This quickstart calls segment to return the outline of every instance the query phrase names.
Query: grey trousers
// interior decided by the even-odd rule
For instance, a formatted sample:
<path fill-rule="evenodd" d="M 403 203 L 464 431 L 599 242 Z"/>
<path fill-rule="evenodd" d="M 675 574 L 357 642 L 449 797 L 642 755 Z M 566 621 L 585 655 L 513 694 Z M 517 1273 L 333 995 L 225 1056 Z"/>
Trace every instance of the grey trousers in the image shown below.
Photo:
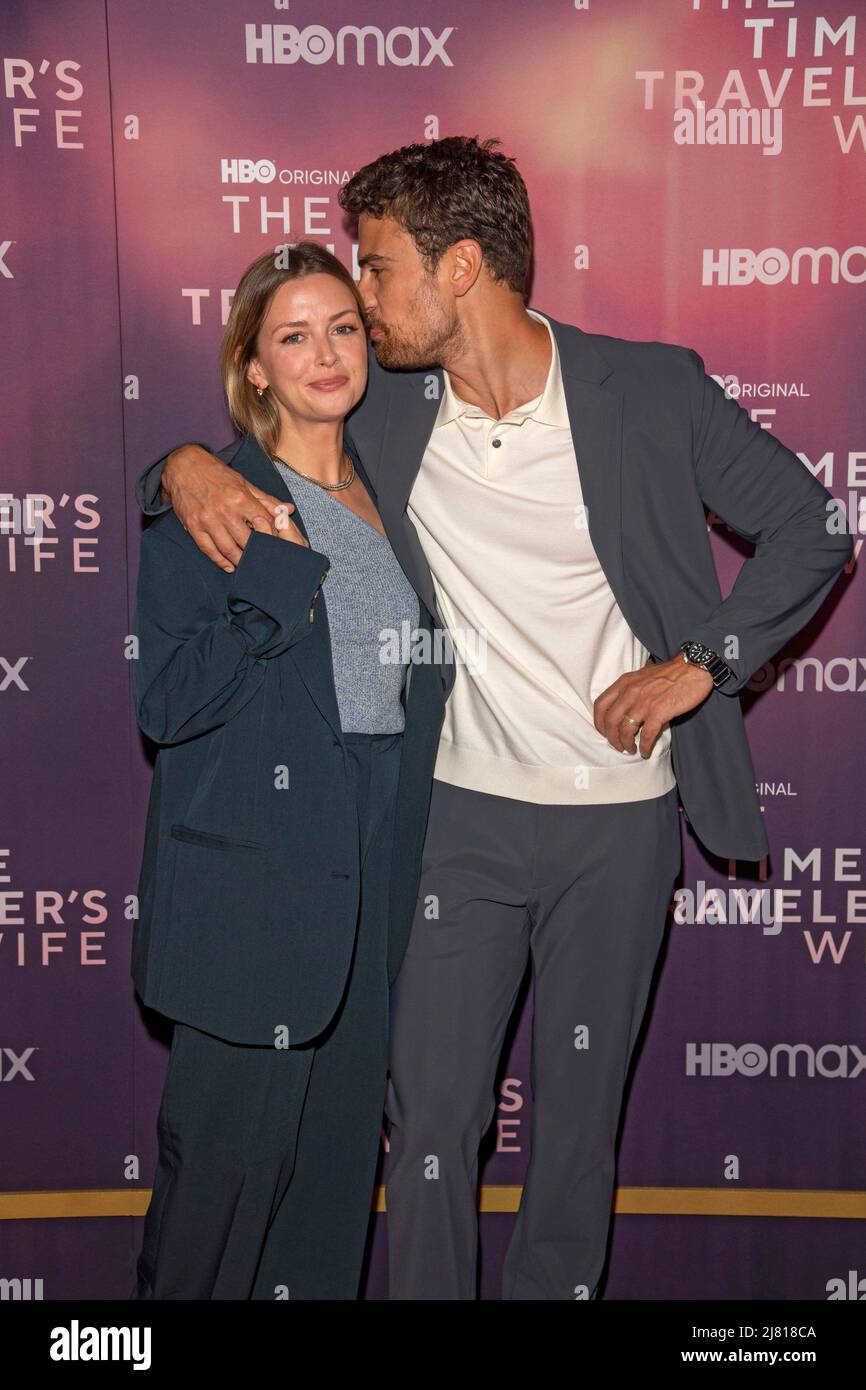
<path fill-rule="evenodd" d="M 605 1257 L 615 1179 L 615 1144 L 628 1066 L 643 1016 L 682 854 L 677 789 L 651 800 L 603 805 L 547 806 L 471 791 L 436 780 L 433 788 L 417 905 L 409 947 L 391 996 L 390 1078 L 386 1101 L 391 1145 L 386 1173 L 390 1298 L 397 1300 L 476 1298 L 478 1149 L 496 1111 L 495 1078 L 506 1028 L 529 957 L 532 963 L 534 1006 L 530 1079 L 533 1097 L 531 1156 L 503 1274 L 503 1299 L 550 1300 L 596 1298 Z"/>
<path fill-rule="evenodd" d="M 176 1022 L 157 1126 L 160 1149 L 132 1300 L 352 1300 L 357 1299 L 379 1148 L 387 1070 L 388 1016 L 387 934 L 389 881 L 402 735 L 346 734 L 345 738 L 358 801 L 361 871 L 361 895 L 354 955 L 341 1005 L 325 1031 L 310 1043 L 284 1049 L 236 1044 Z"/>

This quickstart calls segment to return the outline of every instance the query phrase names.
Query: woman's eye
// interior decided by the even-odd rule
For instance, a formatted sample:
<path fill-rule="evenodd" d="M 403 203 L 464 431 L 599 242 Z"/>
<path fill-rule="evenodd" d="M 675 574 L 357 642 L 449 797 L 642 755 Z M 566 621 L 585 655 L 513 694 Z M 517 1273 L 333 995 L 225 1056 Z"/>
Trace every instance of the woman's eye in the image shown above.
<path fill-rule="evenodd" d="M 303 335 L 299 332 L 294 332 L 284 336 L 281 343 L 288 343 L 295 339 L 300 339 Z M 357 325 L 348 324 L 344 324 L 337 327 L 337 331 L 345 330 L 349 333 L 354 333 L 358 331 Z"/>

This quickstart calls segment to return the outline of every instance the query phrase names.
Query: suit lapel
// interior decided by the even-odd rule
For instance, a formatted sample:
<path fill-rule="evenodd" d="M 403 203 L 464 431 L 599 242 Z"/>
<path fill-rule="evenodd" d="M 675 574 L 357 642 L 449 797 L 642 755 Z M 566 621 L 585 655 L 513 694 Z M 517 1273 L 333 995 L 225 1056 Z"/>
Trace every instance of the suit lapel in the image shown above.
<path fill-rule="evenodd" d="M 581 329 L 544 315 L 550 322 L 558 347 L 563 384 L 590 537 L 610 587 L 624 612 L 627 604 L 622 556 L 621 494 L 622 398 L 606 381 L 615 374 Z M 379 508 L 390 542 L 408 578 L 433 613 L 437 612 L 432 578 L 416 532 L 406 514 L 406 506 L 437 417 L 443 386 L 443 372 L 439 367 L 425 372 L 401 373 L 391 388 L 379 466 Z"/>
<path fill-rule="evenodd" d="M 314 703 L 342 743 L 343 735 L 333 677 L 332 659 L 322 660 L 321 645 L 310 641 L 300 640 L 290 648 L 288 654 L 292 659 Z M 231 466 L 257 487 L 282 501 L 294 502 L 293 498 L 280 473 L 252 436 L 246 436 L 235 454 L 229 461 Z M 324 590 L 318 608 L 317 621 L 324 625 L 326 643 L 325 652 L 330 653 L 330 635 L 327 620 L 326 601 Z M 291 516 L 306 539 L 310 540 L 297 505 Z"/>
<path fill-rule="evenodd" d="M 620 608 L 626 613 L 628 600 L 626 593 L 622 555 L 621 475 L 622 427 L 622 396 L 605 381 L 614 376 L 613 370 L 597 351 L 581 329 L 549 319 L 558 346 L 564 391 L 590 538 L 608 583 Z"/>
<path fill-rule="evenodd" d="M 443 373 L 439 367 L 424 373 L 401 374 L 402 380 L 391 389 L 383 434 L 378 477 L 378 508 L 391 546 L 405 574 L 432 614 L 438 613 L 430 569 L 414 527 L 405 513 L 408 499 L 418 473 L 437 415 L 443 387 Z M 430 387 L 435 379 L 436 386 L 435 396 Z"/>

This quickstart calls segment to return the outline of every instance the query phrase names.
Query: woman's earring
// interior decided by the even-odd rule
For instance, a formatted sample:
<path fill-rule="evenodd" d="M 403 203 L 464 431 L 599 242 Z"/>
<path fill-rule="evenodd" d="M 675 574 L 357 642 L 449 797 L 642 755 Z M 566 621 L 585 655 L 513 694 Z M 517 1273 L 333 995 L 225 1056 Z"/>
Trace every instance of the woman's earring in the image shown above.
<path fill-rule="evenodd" d="M 259 398 L 261 398 L 263 394 L 263 389 L 267 389 L 266 387 L 264 388 L 261 386 L 257 386 L 257 393 Z"/>

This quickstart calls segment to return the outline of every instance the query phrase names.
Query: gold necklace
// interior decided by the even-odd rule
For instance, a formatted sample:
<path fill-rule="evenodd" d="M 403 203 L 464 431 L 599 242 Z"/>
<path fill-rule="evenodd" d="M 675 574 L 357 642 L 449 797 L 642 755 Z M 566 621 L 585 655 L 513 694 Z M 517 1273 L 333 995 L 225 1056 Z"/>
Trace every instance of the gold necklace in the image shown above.
<path fill-rule="evenodd" d="M 316 484 L 326 490 L 341 490 L 349 486 L 353 482 L 355 475 L 354 463 L 348 453 L 344 450 L 343 458 L 349 463 L 350 473 L 346 480 L 333 484 L 327 484 L 295 468 L 290 464 L 276 456 L 272 456 L 272 461 L 283 465 L 303 478 Z"/>

